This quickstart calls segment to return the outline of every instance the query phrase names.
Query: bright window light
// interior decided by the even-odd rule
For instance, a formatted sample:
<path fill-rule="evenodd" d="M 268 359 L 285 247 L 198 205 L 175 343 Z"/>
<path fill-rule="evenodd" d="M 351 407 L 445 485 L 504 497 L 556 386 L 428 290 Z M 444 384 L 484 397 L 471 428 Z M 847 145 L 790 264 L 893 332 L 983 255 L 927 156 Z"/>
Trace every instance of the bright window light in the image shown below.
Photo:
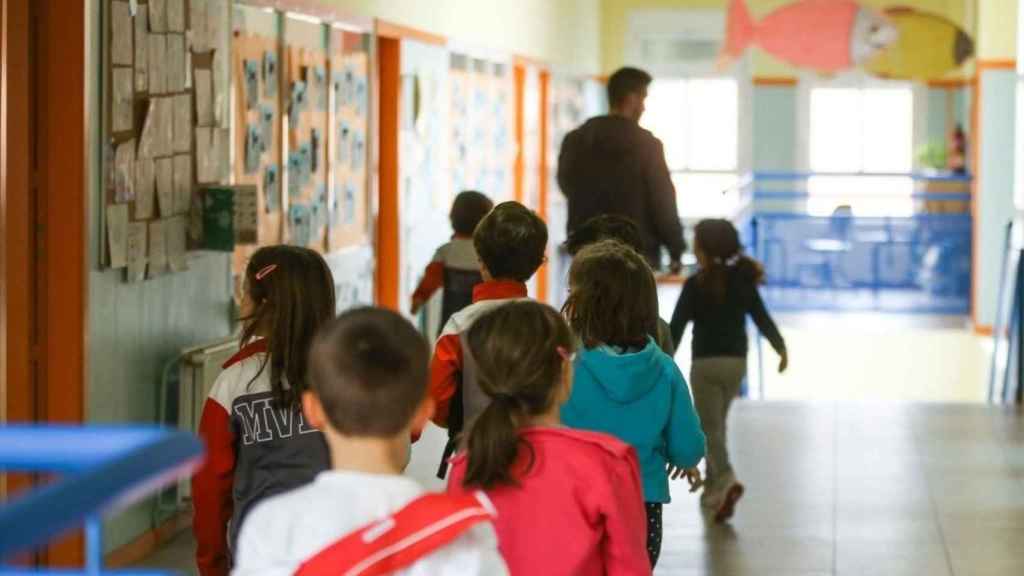
<path fill-rule="evenodd" d="M 691 218 L 729 215 L 735 206 L 735 194 L 731 193 L 737 182 L 738 148 L 738 86 L 736 80 L 725 78 L 656 79 L 649 87 L 645 113 L 640 124 L 660 139 L 664 145 L 666 160 L 675 184 L 681 216 Z"/>
<path fill-rule="evenodd" d="M 808 183 L 808 211 L 814 215 L 829 215 L 841 206 L 849 206 L 857 216 L 905 216 L 913 213 L 913 180 L 908 176 L 897 176 L 912 171 L 913 155 L 913 94 L 910 88 L 886 88 L 816 88 L 811 91 L 810 106 L 810 169 L 817 173 L 837 173 L 836 176 L 813 176 Z"/>

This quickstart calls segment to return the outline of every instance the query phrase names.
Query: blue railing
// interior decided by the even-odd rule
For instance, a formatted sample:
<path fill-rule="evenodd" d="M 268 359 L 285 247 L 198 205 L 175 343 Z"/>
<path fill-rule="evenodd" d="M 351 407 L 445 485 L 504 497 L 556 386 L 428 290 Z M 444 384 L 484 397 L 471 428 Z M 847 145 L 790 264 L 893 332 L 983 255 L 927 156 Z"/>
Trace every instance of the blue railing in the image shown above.
<path fill-rule="evenodd" d="M 901 174 L 838 174 L 755 172 L 744 180 L 740 192 L 741 206 L 736 218 L 748 250 L 766 266 L 765 298 L 773 308 L 781 310 L 862 310 L 941 314 L 967 314 L 970 296 L 972 225 L 970 211 L 969 175 Z M 886 191 L 885 187 L 900 187 L 900 192 Z"/>
<path fill-rule="evenodd" d="M 51 482 L 24 494 L 16 495 L 0 508 L 0 561 L 9 559 L 16 554 L 31 551 L 76 528 L 85 525 L 86 563 L 84 569 L 75 571 L 39 572 L 20 567 L 0 566 L 1 575 L 54 573 L 96 575 L 106 573 L 102 568 L 103 549 L 101 517 L 141 499 L 187 475 L 200 463 L 203 451 L 200 441 L 191 434 L 152 427 L 104 426 L 87 427 L 14 425 L 0 427 L 0 472 L 44 473 L 57 475 Z M 151 572 L 119 572 L 119 574 L 155 574 Z"/>

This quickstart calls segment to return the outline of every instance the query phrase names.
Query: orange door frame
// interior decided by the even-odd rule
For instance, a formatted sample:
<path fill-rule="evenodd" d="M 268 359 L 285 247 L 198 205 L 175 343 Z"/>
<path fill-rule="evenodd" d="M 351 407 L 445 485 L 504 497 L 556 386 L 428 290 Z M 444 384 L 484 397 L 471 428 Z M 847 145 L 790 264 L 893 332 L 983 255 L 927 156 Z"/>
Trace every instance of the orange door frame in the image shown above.
<path fill-rule="evenodd" d="M 407 39 L 429 44 L 445 45 L 447 41 L 444 37 L 388 22 L 377 20 L 375 27 L 377 37 L 378 121 L 378 209 L 376 231 L 375 295 L 377 305 L 397 310 L 402 309 L 399 301 L 401 256 L 400 235 L 401 210 L 400 193 L 400 159 L 399 155 L 401 96 L 401 41 Z"/>

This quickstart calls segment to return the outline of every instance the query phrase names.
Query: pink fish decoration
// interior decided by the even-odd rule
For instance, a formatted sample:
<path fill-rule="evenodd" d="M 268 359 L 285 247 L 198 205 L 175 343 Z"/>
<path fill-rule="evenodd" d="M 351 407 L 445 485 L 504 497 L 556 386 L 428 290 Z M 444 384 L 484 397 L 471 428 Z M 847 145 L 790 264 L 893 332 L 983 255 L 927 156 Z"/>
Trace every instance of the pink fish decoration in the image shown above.
<path fill-rule="evenodd" d="M 776 57 L 799 67 L 830 73 L 853 67 L 869 60 L 896 40 L 899 32 L 881 15 L 850 0 L 800 0 L 772 12 L 759 21 L 754 21 L 744 0 L 731 0 L 728 15 L 726 41 L 722 56 L 727 61 L 739 58 L 751 44 L 755 45 Z"/>

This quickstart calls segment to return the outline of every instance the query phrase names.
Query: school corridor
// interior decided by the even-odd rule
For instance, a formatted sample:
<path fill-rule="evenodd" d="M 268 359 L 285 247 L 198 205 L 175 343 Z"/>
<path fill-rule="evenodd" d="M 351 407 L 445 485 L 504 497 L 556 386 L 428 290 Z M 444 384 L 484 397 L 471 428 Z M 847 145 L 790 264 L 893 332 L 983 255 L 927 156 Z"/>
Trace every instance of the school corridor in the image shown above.
<path fill-rule="evenodd" d="M 367 545 L 351 563 L 396 556 L 411 541 L 387 527 L 411 501 L 468 514 L 466 524 L 429 524 L 466 531 L 415 558 L 431 576 L 451 557 L 516 567 L 511 576 L 580 576 L 557 562 L 601 570 L 618 562 L 644 573 L 662 533 L 656 576 L 1023 576 L 1024 570 L 1024 15 L 1022 0 L 0 0 L 0 574 L 282 576 L 335 541 Z M 260 553 L 280 545 L 274 569 L 238 574 L 242 525 L 265 501 L 315 486 L 320 477 L 349 479 L 338 491 L 270 516 L 248 534 Z M 502 492 L 531 433 L 541 437 L 540 489 Z M 663 469 L 703 474 L 723 463 L 703 504 L 684 479 L 672 482 L 667 505 Z M 445 450 L 472 480 L 448 486 L 436 476 Z M 492 449 L 469 456 L 443 427 Z M 594 509 L 630 530 L 588 522 Z M 540 543 L 560 552 L 533 559 Z M 471 336 L 482 317 L 496 324 Z M 480 488 L 491 500 L 457 492 Z"/>

